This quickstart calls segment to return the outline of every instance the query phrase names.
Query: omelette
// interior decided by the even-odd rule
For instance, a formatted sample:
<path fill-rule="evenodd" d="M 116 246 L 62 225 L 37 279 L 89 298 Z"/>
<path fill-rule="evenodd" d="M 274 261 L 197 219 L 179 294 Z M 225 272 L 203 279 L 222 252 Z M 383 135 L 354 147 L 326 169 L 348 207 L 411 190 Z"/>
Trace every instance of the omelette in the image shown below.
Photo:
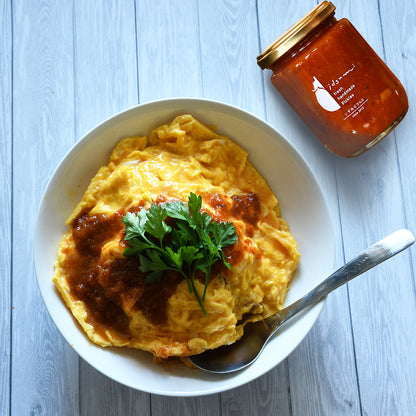
<path fill-rule="evenodd" d="M 281 218 L 278 201 L 265 180 L 249 162 L 247 152 L 229 138 L 204 125 L 190 115 L 184 114 L 153 130 L 150 135 L 124 138 L 115 147 L 106 166 L 101 167 L 67 221 L 68 228 L 59 245 L 53 280 L 66 305 L 91 341 L 101 346 L 131 347 L 151 352 L 156 358 L 185 357 L 235 342 L 243 335 L 245 322 L 262 320 L 283 308 L 284 300 L 300 256 L 294 239 L 285 220 Z M 123 219 L 130 213 L 146 212 L 153 206 L 162 207 L 174 201 L 187 202 L 190 194 L 198 195 L 202 202 L 201 211 L 207 213 L 212 222 L 233 224 L 236 236 L 233 243 L 223 249 L 224 261 L 213 264 L 207 279 L 195 278 L 193 290 L 190 290 L 189 281 L 175 270 L 164 271 L 158 279 L 149 281 L 147 273 L 143 269 L 143 257 L 124 255 L 129 244 Z M 175 228 L 175 220 L 168 217 L 165 222 Z"/>

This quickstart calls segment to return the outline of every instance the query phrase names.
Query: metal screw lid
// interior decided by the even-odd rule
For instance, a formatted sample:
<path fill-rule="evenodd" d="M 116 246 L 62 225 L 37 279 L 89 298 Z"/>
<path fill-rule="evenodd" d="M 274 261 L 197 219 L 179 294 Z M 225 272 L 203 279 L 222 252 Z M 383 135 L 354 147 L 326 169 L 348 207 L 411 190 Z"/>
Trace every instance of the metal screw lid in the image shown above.
<path fill-rule="evenodd" d="M 281 57 L 302 40 L 321 23 L 326 19 L 335 13 L 335 6 L 329 1 L 323 1 L 311 11 L 296 23 L 288 30 L 277 39 L 264 51 L 257 57 L 257 64 L 263 69 L 269 68 L 275 61 Z"/>

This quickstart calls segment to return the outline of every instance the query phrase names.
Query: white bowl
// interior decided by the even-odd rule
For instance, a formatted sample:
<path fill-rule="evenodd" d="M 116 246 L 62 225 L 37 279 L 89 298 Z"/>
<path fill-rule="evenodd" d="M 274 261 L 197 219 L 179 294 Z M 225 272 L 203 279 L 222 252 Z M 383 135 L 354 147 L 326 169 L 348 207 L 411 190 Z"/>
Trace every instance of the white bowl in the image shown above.
<path fill-rule="evenodd" d="M 323 306 L 322 301 L 272 339 L 256 362 L 243 371 L 227 375 L 216 375 L 189 368 L 178 362 L 161 365 L 153 363 L 150 354 L 138 350 L 118 348 L 102 348 L 91 343 L 75 321 L 60 297 L 52 281 L 53 268 L 60 239 L 67 230 L 64 222 L 82 196 L 91 179 L 102 165 L 106 164 L 111 151 L 119 140 L 127 136 L 149 134 L 153 128 L 172 119 L 178 114 L 189 113 L 207 125 L 216 125 L 219 133 L 227 135 L 248 151 L 250 161 L 266 179 L 279 200 L 283 217 L 288 221 L 291 231 L 298 243 L 301 259 L 299 268 L 293 280 L 285 304 L 288 305 L 306 293 L 332 272 L 335 262 L 335 239 L 330 215 L 321 189 L 310 168 L 288 141 L 268 124 L 244 111 L 226 104 L 202 99 L 189 99 L 184 98 L 157 101 L 137 106 L 116 115 L 99 125 L 79 141 L 69 152 L 60 164 L 51 178 L 40 206 L 35 233 L 34 246 L 35 267 L 41 294 L 48 310 L 59 331 L 79 355 L 92 366 L 109 377 L 132 388 L 151 393 L 172 396 L 195 396 L 221 392 L 250 382 L 275 367 L 296 348 L 314 324 Z"/>

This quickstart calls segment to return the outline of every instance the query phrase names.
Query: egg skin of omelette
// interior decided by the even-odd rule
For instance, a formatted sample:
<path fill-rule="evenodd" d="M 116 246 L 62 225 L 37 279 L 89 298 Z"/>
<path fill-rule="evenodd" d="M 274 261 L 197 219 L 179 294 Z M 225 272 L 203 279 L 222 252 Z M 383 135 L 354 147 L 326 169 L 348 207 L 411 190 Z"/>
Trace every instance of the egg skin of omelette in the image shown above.
<path fill-rule="evenodd" d="M 281 309 L 292 277 L 299 261 L 297 246 L 287 224 L 280 216 L 278 202 L 265 180 L 248 161 L 246 152 L 229 138 L 218 134 L 189 115 L 180 115 L 172 121 L 153 130 L 149 137 L 131 137 L 121 140 L 113 151 L 107 166 L 102 167 L 92 180 L 83 197 L 67 221 L 69 228 L 59 245 L 53 280 L 66 304 L 89 338 L 100 346 L 133 347 L 151 352 L 155 357 L 188 356 L 234 342 L 242 336 L 244 330 L 242 321 L 263 319 Z M 202 209 L 219 222 L 230 221 L 235 225 L 238 238 L 236 243 L 224 249 L 227 261 L 232 265 L 231 270 L 220 264 L 213 267 L 204 302 L 206 316 L 183 278 L 174 272 L 165 273 L 160 282 L 146 283 L 146 274 L 139 271 L 139 258 L 122 256 L 125 248 L 123 218 L 128 211 L 137 212 L 142 208 L 150 208 L 151 204 L 177 200 L 187 201 L 191 192 L 202 196 Z M 204 279 L 195 279 L 197 293 L 204 292 Z"/>

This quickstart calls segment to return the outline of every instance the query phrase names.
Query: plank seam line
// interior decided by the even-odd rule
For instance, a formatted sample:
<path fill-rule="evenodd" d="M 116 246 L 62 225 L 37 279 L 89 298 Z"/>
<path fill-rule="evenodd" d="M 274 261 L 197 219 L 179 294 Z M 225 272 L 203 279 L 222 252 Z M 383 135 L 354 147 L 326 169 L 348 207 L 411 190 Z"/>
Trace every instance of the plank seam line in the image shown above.
<path fill-rule="evenodd" d="M 349 319 L 351 331 L 352 346 L 354 359 L 354 365 L 355 375 L 357 383 L 357 390 L 359 403 L 360 415 L 363 415 L 362 406 L 361 391 L 360 386 L 360 382 L 358 372 L 357 360 L 355 344 L 355 340 L 353 323 L 351 309 L 351 305 L 349 287 L 349 282 L 346 285 L 348 308 Z M 336 192 L 336 196 L 339 215 L 339 224 L 341 237 L 342 247 L 342 258 L 344 264 L 346 261 L 343 228 L 341 218 L 341 209 L 339 191 L 338 182 L 339 184 L 337 172 L 334 160 L 333 167 L 335 174 Z"/>
<path fill-rule="evenodd" d="M 76 101 L 76 45 L 76 30 L 75 7 L 75 0 L 72 0 L 72 20 L 73 52 L 73 113 L 74 111 L 73 118 L 73 129 L 74 133 L 73 142 L 78 140 L 78 135 L 76 119 L 77 112 Z"/>
<path fill-rule="evenodd" d="M 201 34 L 200 13 L 199 2 L 196 0 L 196 5 L 197 25 L 198 30 L 199 50 L 199 54 L 198 52 L 199 60 L 199 73 L 200 83 L 201 93 L 202 97 L 205 97 L 204 87 L 204 83 L 203 79 L 202 70 L 203 65 L 202 64 L 202 49 Z"/>
<path fill-rule="evenodd" d="M 256 17 L 257 29 L 258 47 L 258 51 L 260 55 L 262 49 L 261 45 L 260 26 L 260 20 L 259 13 L 258 0 L 256 0 Z M 263 76 L 263 72 L 262 70 L 260 74 L 262 82 L 261 81 L 262 88 L 263 106 L 264 116 L 267 121 L 268 119 L 268 115 L 266 103 L 265 82 L 265 77 Z"/>
<path fill-rule="evenodd" d="M 223 410 L 224 402 L 222 393 L 219 393 L 219 405 L 220 415 L 218 416 L 223 416 Z"/>
<path fill-rule="evenodd" d="M 386 53 L 385 46 L 384 35 L 383 24 L 381 14 L 380 1 L 378 0 L 377 3 L 377 12 L 380 26 L 381 32 L 381 38 L 383 54 L 384 61 L 386 62 Z"/>
<path fill-rule="evenodd" d="M 405 202 L 405 197 L 403 179 L 400 160 L 399 155 L 399 151 L 397 141 L 397 136 L 395 130 L 393 133 L 394 141 L 394 145 L 396 153 L 396 163 L 398 172 L 400 187 L 400 192 L 402 204 L 402 213 L 404 220 L 404 224 L 405 228 L 409 229 L 406 209 Z M 409 251 L 408 255 L 409 259 L 409 266 L 411 274 L 411 281 L 415 298 L 416 298 L 416 282 L 414 277 L 415 275 L 415 270 L 412 256 L 410 250 Z"/>
<path fill-rule="evenodd" d="M 400 185 L 400 190 L 402 205 L 402 212 L 404 220 L 405 227 L 409 229 L 405 201 L 404 185 L 401 166 L 399 154 L 399 150 L 397 138 L 397 133 L 395 129 L 392 133 L 394 140 L 394 146 L 396 155 L 396 164 L 397 166 Z M 416 282 L 414 277 L 415 275 L 415 270 L 413 262 L 413 257 L 409 254 L 409 264 L 412 277 L 413 292 L 416 298 Z M 378 11 L 380 22 L 382 37 L 383 50 L 384 60 L 387 61 L 387 56 L 385 48 L 384 35 L 381 13 L 380 3 L 378 0 Z"/>
<path fill-rule="evenodd" d="M 76 95 L 76 84 L 77 80 L 76 73 L 76 27 L 75 4 L 75 0 L 72 0 L 72 37 L 73 72 L 73 132 L 74 136 L 72 140 L 74 142 L 78 141 L 77 121 L 76 123 L 77 118 Z M 78 415 L 81 415 L 82 408 L 81 397 L 81 376 L 80 378 L 81 370 L 81 360 L 77 354 L 78 370 Z"/>
<path fill-rule="evenodd" d="M 288 406 L 289 416 L 293 416 L 293 406 L 291 394 L 291 382 L 290 378 L 289 361 L 287 357 L 284 364 L 285 365 L 285 369 L 287 380 L 287 386 L 288 402 Z"/>
<path fill-rule="evenodd" d="M 13 35 L 14 31 L 13 18 L 14 11 L 13 6 L 13 0 L 10 0 L 10 33 L 11 31 L 10 48 L 11 52 L 10 57 L 10 78 L 11 82 L 10 89 L 10 137 L 11 141 L 10 152 L 11 167 L 10 172 L 10 225 L 11 223 L 10 232 L 10 280 L 10 305 L 11 307 L 9 315 L 10 338 L 9 351 L 9 415 L 12 416 L 12 393 L 13 385 L 12 381 L 13 369 L 13 362 L 12 358 L 13 354 L 13 299 L 14 295 L 13 286 L 13 238 L 14 235 L 13 230 L 14 217 L 13 212 L 13 205 L 14 197 L 13 199 L 14 183 L 14 167 L 13 163 L 14 145 L 13 137 L 14 127 L 14 97 L 13 93 L 14 53 Z"/>
<path fill-rule="evenodd" d="M 134 19 L 135 39 L 135 44 L 136 64 L 136 73 L 137 93 L 137 99 L 139 104 L 140 102 L 140 86 L 139 67 L 139 62 L 138 53 L 139 55 L 138 44 L 139 41 L 138 36 L 138 29 L 137 31 L 138 17 L 137 4 L 135 0 L 133 0 L 134 10 Z"/>

